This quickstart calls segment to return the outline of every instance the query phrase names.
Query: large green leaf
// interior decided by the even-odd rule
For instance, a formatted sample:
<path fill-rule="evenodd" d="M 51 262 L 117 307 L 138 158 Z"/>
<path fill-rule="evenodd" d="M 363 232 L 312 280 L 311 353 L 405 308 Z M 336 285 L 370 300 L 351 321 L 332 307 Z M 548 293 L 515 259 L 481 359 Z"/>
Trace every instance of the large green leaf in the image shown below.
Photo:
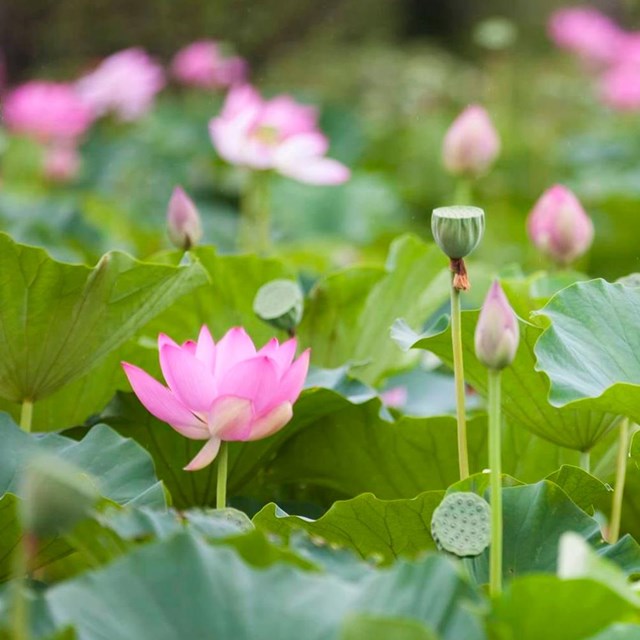
<path fill-rule="evenodd" d="M 122 253 L 107 253 L 94 268 L 56 262 L 41 249 L 17 244 L 8 235 L 0 234 L 0 387 L 0 396 L 15 402 L 41 399 L 87 372 L 105 356 L 129 338 L 143 325 L 186 293 L 206 282 L 206 272 L 197 264 L 179 268 L 137 261 Z"/>
<path fill-rule="evenodd" d="M 0 414 L 0 439 L 3 444 L 0 455 L 0 529 L 3 533 L 0 539 L 0 579 L 5 579 L 11 572 L 13 552 L 22 537 L 22 529 L 18 514 L 18 500 L 15 495 L 18 490 L 22 471 L 31 456 L 44 450 L 52 452 L 86 472 L 97 481 L 101 495 L 120 504 L 132 503 L 160 507 L 165 505 L 164 489 L 156 478 L 152 461 L 140 446 L 133 441 L 124 439 L 104 425 L 95 426 L 80 442 L 53 434 L 41 437 L 26 434 L 10 421 L 6 414 Z M 44 542 L 39 549 L 36 564 L 41 566 L 69 552 L 69 546 L 58 538 Z"/>
<path fill-rule="evenodd" d="M 555 406 L 585 407 L 627 416 L 640 422 L 640 333 L 637 329 L 640 312 L 640 289 L 598 279 L 569 286 L 553 297 L 539 313 L 550 322 L 535 347 L 539 369 L 548 375 L 551 381 L 550 400 Z"/>
<path fill-rule="evenodd" d="M 554 576 L 530 575 L 513 581 L 495 604 L 489 620 L 492 637 L 502 640 L 587 640 L 600 630 L 617 621 L 640 621 L 637 610 L 627 601 L 602 583 L 590 579 L 562 580 Z M 608 640 L 609 636 L 603 634 L 602 639 Z"/>
<path fill-rule="evenodd" d="M 426 627 L 418 622 L 410 619 L 388 618 L 366 614 L 356 614 L 347 618 L 343 627 L 340 640 L 436 640 L 436 636 Z"/>
<path fill-rule="evenodd" d="M 390 569 L 366 575 L 357 584 L 326 573 L 305 572 L 286 564 L 277 564 L 262 570 L 250 567 L 228 548 L 209 546 L 197 537 L 185 533 L 142 548 L 103 569 L 51 588 L 44 596 L 44 610 L 56 628 L 73 624 L 82 640 L 173 640 L 177 638 L 232 638 L 239 640 L 261 638 L 320 640 L 337 637 L 347 615 L 359 613 L 416 620 L 432 627 L 443 640 L 482 640 L 485 636 L 474 608 L 483 601 L 445 558 L 431 556 L 415 564 L 399 563 Z"/>
<path fill-rule="evenodd" d="M 435 245 L 427 245 L 416 237 L 408 235 L 396 239 L 392 245 L 384 270 L 365 267 L 354 267 L 319 281 L 311 292 L 307 311 L 300 327 L 300 335 L 303 343 L 312 346 L 315 364 L 327 367 L 335 367 L 350 361 L 361 366 L 354 370 L 357 376 L 366 382 L 373 383 L 403 362 L 403 355 L 389 338 L 390 327 L 397 316 L 401 313 L 413 323 L 422 323 L 444 303 L 449 291 L 449 277 L 444 268 L 442 254 Z"/>
<path fill-rule="evenodd" d="M 613 426 L 617 418 L 616 414 L 599 411 L 582 410 L 570 407 L 558 408 L 551 405 L 548 400 L 549 386 L 547 376 L 535 370 L 536 360 L 534 347 L 543 330 L 529 323 L 522 323 L 520 344 L 514 362 L 502 372 L 502 410 L 508 419 L 542 437 L 559 445 L 579 450 L 590 450 Z M 452 354 L 450 330 L 430 332 L 421 335 L 413 332 L 405 322 L 399 321 L 394 324 L 393 334 L 396 341 L 405 348 L 422 348 L 436 353 L 447 365 L 452 366 Z M 476 358 L 474 348 L 474 333 L 479 311 L 462 312 L 462 337 L 466 380 L 484 396 L 487 392 L 487 370 Z M 510 300 L 517 309 L 530 309 L 531 303 L 514 288 L 508 291 Z"/>

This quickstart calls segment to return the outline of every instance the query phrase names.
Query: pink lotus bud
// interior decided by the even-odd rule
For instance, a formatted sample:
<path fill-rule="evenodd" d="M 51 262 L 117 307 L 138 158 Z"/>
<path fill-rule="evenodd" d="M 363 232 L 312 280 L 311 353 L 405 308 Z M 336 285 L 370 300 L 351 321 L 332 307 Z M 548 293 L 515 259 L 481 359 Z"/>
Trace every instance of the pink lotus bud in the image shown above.
<path fill-rule="evenodd" d="M 178 248 L 187 250 L 196 245 L 202 236 L 202 230 L 200 218 L 197 208 L 193 202 L 180 186 L 174 188 L 168 207 L 167 223 L 169 236 L 172 243 Z"/>
<path fill-rule="evenodd" d="M 483 305 L 477 324 L 475 334 L 475 353 L 480 362 L 489 369 L 500 370 L 510 365 L 515 357 L 519 342 L 519 328 L 517 318 L 506 297 L 498 281 L 494 281 L 491 286 Z"/>
<path fill-rule="evenodd" d="M 591 245 L 594 233 L 593 225 L 576 196 L 568 189 L 562 185 L 555 185 L 543 193 L 536 203 L 529 216 L 527 223 L 528 233 L 532 241 L 537 248 L 560 264 L 568 264 L 586 252 Z"/>
<path fill-rule="evenodd" d="M 45 150 L 43 172 L 46 178 L 53 181 L 62 183 L 71 181 L 77 176 L 80 168 L 80 156 L 76 146 L 72 144 L 55 144 Z"/>
<path fill-rule="evenodd" d="M 445 135 L 442 152 L 444 166 L 451 174 L 472 177 L 476 177 L 486 172 L 494 161 L 500 150 L 500 140 L 487 112 L 484 108 L 478 105 L 470 105 L 454 121 Z"/>
<path fill-rule="evenodd" d="M 231 328 L 216 344 L 207 327 L 203 325 L 197 341 L 188 341 L 180 345 L 162 333 L 158 339 L 161 369 L 168 386 L 163 385 L 141 369 L 128 363 L 122 363 L 133 390 L 149 412 L 187 438 L 207 442 L 185 469 L 191 471 L 202 469 L 215 459 L 222 441 L 251 441 L 266 438 L 283 428 L 292 417 L 294 404 L 301 392 L 307 375 L 310 353 L 308 349 L 296 359 L 297 342 L 295 338 L 280 343 L 275 337 L 258 350 L 244 329 L 240 327 Z"/>

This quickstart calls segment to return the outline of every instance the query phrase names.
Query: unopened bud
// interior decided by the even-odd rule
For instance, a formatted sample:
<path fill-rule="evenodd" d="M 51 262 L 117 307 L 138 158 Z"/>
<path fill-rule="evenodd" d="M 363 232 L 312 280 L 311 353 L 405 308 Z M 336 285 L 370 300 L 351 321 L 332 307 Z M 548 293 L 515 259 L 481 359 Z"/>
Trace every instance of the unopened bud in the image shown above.
<path fill-rule="evenodd" d="M 71 181 L 78 175 L 80 168 L 80 156 L 74 144 L 55 144 L 45 150 L 43 171 L 46 178 L 52 181 L 62 183 Z"/>
<path fill-rule="evenodd" d="M 568 264 L 586 252 L 592 244 L 594 232 L 593 224 L 576 197 L 569 189 L 561 185 L 555 185 L 543 193 L 530 213 L 527 223 L 527 231 L 534 245 L 542 252 L 558 263 L 564 265 Z"/>
<path fill-rule="evenodd" d="M 259 289 L 254 299 L 253 308 L 256 315 L 273 327 L 292 333 L 300 322 L 302 318 L 304 301 L 303 294 L 297 282 L 284 279 L 277 279 L 267 283 Z"/>
<path fill-rule="evenodd" d="M 480 362 L 489 369 L 500 370 L 510 365 L 514 360 L 519 344 L 519 331 L 518 320 L 499 283 L 495 280 L 491 286 L 483 305 L 477 324 L 475 332 L 475 353 Z"/>
<path fill-rule="evenodd" d="M 196 245 L 202 236 L 202 229 L 200 217 L 196 206 L 182 188 L 178 186 L 173 191 L 169 204 L 167 218 L 168 231 L 171 242 L 178 248 L 185 250 L 185 251 Z"/>
<path fill-rule="evenodd" d="M 448 130 L 443 141 L 442 155 L 445 168 L 453 175 L 474 178 L 484 174 L 495 160 L 500 150 L 500 140 L 487 112 L 484 108 L 478 105 L 471 105 L 464 110 L 454 121 Z"/>
<path fill-rule="evenodd" d="M 74 466 L 50 454 L 42 454 L 33 458 L 27 465 L 21 488 L 23 525 L 27 531 L 39 537 L 55 536 L 69 531 L 81 520 L 86 517 L 99 498 L 99 494 L 93 478 Z"/>

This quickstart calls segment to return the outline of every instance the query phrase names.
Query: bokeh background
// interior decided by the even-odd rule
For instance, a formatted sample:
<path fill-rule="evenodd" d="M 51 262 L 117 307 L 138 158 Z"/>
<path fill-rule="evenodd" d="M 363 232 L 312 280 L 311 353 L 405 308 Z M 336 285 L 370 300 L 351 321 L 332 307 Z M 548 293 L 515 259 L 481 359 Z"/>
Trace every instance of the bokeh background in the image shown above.
<path fill-rule="evenodd" d="M 451 201 L 455 184 L 441 166 L 441 144 L 448 125 L 467 104 L 478 102 L 488 110 L 502 138 L 502 152 L 493 170 L 473 185 L 473 201 L 487 211 L 487 235 L 476 259 L 504 267 L 518 261 L 528 270 L 547 266 L 526 240 L 525 219 L 542 191 L 558 181 L 572 187 L 595 222 L 596 236 L 592 251 L 577 267 L 611 279 L 640 269 L 636 228 L 640 196 L 640 128 L 636 111 L 620 112 L 600 103 L 594 76 L 581 61 L 554 46 L 547 34 L 548 18 L 561 2 L 449 0 L 148 0 L 0 0 L 0 46 L 5 60 L 4 90 L 34 78 L 72 81 L 113 51 L 139 45 L 166 65 L 179 48 L 202 37 L 221 41 L 249 62 L 251 79 L 267 96 L 285 92 L 321 108 L 321 126 L 332 142 L 330 154 L 353 169 L 352 180 L 338 187 L 309 187 L 278 176 L 272 184 L 271 203 L 278 252 L 312 274 L 355 262 L 383 259 L 392 237 L 409 230 L 428 238 L 430 209 Z M 164 228 L 167 202 L 174 186 L 181 183 L 195 199 L 205 222 L 205 241 L 233 251 L 240 189 L 238 174 L 217 157 L 207 133 L 207 122 L 219 112 L 224 96 L 169 84 L 146 117 L 128 125 L 102 120 L 82 142 L 82 168 L 75 180 L 59 185 L 42 179 L 40 152 L 32 141 L 3 132 L 1 144 L 0 226 L 21 240 L 44 245 L 57 257 L 91 262 L 105 250 L 120 248 L 143 257 L 168 246 Z M 629 30 L 640 26 L 635 2 L 611 1 L 592 4 Z"/>

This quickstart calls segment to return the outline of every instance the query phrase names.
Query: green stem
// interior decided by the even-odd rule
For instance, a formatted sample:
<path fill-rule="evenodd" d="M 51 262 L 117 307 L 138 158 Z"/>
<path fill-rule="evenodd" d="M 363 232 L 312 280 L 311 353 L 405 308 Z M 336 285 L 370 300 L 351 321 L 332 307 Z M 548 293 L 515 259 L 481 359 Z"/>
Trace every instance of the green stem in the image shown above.
<path fill-rule="evenodd" d="M 491 521 L 490 574 L 490 594 L 496 597 L 502 590 L 502 539 L 503 533 L 502 510 L 501 465 L 501 402 L 500 371 L 489 370 L 488 401 L 489 436 L 490 493 L 491 499 Z"/>
<path fill-rule="evenodd" d="M 216 499 L 216 507 L 219 509 L 224 509 L 226 505 L 227 473 L 228 475 L 228 443 L 222 440 L 218 457 L 217 476 Z"/>
<path fill-rule="evenodd" d="M 239 228 L 238 244 L 240 251 L 262 254 L 269 252 L 271 235 L 270 226 L 270 191 L 269 186 L 270 174 L 265 171 L 252 171 L 241 200 L 241 206 Z"/>
<path fill-rule="evenodd" d="M 17 545 L 15 552 L 13 569 L 14 573 L 13 596 L 12 625 L 12 640 L 29 640 L 29 605 L 27 593 L 27 577 L 29 564 L 32 560 L 31 556 L 33 552 L 33 541 L 32 534 L 25 532 L 22 538 L 21 543 Z"/>
<path fill-rule="evenodd" d="M 472 197 L 472 191 L 471 184 L 470 180 L 463 178 L 459 178 L 456 183 L 453 200 L 454 204 L 461 205 L 466 205 L 470 204 Z"/>
<path fill-rule="evenodd" d="M 590 459 L 591 451 L 580 451 L 580 459 L 579 464 L 582 469 L 588 473 L 590 472 Z"/>
<path fill-rule="evenodd" d="M 20 426 L 24 431 L 29 432 L 31 431 L 32 422 L 33 406 L 33 401 L 26 399 L 24 399 L 22 403 L 20 419 Z"/>
<path fill-rule="evenodd" d="M 465 479 L 469 474 L 465 404 L 465 390 L 463 356 L 462 346 L 461 323 L 460 291 L 451 286 L 451 329 L 453 356 L 455 392 L 457 423 L 457 436 L 460 479 Z"/>
<path fill-rule="evenodd" d="M 612 502 L 612 508 L 610 525 L 609 530 L 609 542 L 613 544 L 618 541 L 620 533 L 621 517 L 623 497 L 626 474 L 629 442 L 629 419 L 625 417 L 620 422 L 620 427 L 617 456 L 615 486 Z"/>

